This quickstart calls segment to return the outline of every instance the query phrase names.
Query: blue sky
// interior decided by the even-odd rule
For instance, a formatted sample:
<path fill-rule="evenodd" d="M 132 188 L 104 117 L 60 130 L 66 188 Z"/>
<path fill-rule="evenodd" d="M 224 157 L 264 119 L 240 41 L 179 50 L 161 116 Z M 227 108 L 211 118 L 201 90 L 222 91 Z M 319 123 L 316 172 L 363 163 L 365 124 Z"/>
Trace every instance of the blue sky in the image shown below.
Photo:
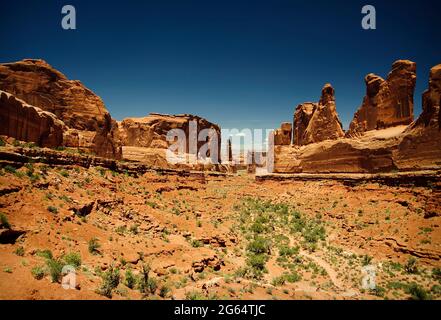
<path fill-rule="evenodd" d="M 42 58 L 72 79 L 77 79 L 101 96 L 112 116 L 118 120 L 133 116 L 144 116 L 151 112 L 198 114 L 226 128 L 273 128 L 285 121 L 291 121 L 295 107 L 301 102 L 318 100 L 322 86 L 329 81 L 336 89 L 337 109 L 346 129 L 365 93 L 364 75 L 373 72 L 385 77 L 396 59 L 409 59 L 417 62 L 418 76 L 415 100 L 417 117 L 421 110 L 421 93 L 427 88 L 428 74 L 431 66 L 441 63 L 441 6 L 438 1 L 368 1 L 239 1 L 195 1 L 191 0 L 123 1 L 30 1 L 2 1 L 0 16 L 0 62 L 8 62 L 28 58 Z M 61 7 L 66 4 L 75 5 L 77 12 L 77 31 L 66 31 L 61 28 Z M 361 28 L 361 7 L 366 4 L 375 5 L 377 12 L 377 31 L 366 31 Z"/>

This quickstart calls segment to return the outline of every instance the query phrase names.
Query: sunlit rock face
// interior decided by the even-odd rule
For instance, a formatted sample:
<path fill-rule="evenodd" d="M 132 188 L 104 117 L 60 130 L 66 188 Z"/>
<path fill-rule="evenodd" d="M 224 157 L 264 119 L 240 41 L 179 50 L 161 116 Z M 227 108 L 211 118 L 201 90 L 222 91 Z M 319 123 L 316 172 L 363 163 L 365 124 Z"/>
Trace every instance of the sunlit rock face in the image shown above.
<path fill-rule="evenodd" d="M 355 114 L 350 126 L 347 136 L 357 136 L 367 131 L 386 128 L 401 125 L 407 125 L 413 122 L 414 116 L 413 112 L 414 104 L 414 93 L 416 81 L 416 63 L 406 60 L 398 60 L 392 66 L 392 70 L 389 74 L 386 80 L 375 74 L 369 74 L 365 77 L 366 89 L 366 94 L 360 107 Z"/>
<path fill-rule="evenodd" d="M 17 140 L 31 142 L 43 147 L 54 147 L 62 145 L 63 141 L 63 133 L 66 127 L 64 123 L 53 114 L 36 107 L 32 106 L 10 94 L 0 90 L 0 134 L 17 139 Z"/>
<path fill-rule="evenodd" d="M 320 101 L 317 103 L 310 103 L 310 102 L 299 105 L 296 109 L 294 117 L 294 129 L 293 144 L 298 145 L 305 145 L 320 142 L 327 140 L 333 140 L 344 137 L 344 133 L 341 122 L 336 111 L 335 92 L 333 88 L 330 84 L 327 84 L 323 87 Z"/>
<path fill-rule="evenodd" d="M 0 89 L 13 95 L 31 105 L 54 114 L 59 119 L 65 123 L 69 130 L 65 132 L 65 146 L 87 149 L 100 156 L 114 158 L 121 158 L 121 148 L 118 140 L 116 123 L 111 117 L 100 97 L 84 86 L 80 81 L 70 80 L 63 74 L 55 69 L 43 60 L 26 59 L 19 62 L 0 64 Z"/>

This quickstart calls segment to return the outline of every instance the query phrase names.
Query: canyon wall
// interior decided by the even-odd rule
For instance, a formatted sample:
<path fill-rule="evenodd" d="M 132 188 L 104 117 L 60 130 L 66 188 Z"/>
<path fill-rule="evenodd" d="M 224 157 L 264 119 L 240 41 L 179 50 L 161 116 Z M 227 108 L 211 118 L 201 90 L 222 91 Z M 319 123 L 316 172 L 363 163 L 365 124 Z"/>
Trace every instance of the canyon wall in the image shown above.
<path fill-rule="evenodd" d="M 423 94 L 423 112 L 417 120 L 412 123 L 413 113 L 413 93 L 415 81 L 415 64 L 404 60 L 394 63 L 393 69 L 386 82 L 382 81 L 378 82 L 379 87 L 371 92 L 372 81 L 376 81 L 373 76 L 369 76 L 368 95 L 364 100 L 362 108 L 357 111 L 353 122 L 362 123 L 362 130 L 356 130 L 342 138 L 304 145 L 297 143 L 293 145 L 276 145 L 274 152 L 274 173 L 372 173 L 432 169 L 439 170 L 441 166 L 441 117 L 440 113 L 441 81 L 441 64 L 431 68 L 428 90 Z M 309 104 L 297 109 L 297 121 L 294 126 L 294 132 L 302 131 L 307 118 L 318 105 Z M 372 105 L 371 97 L 380 98 Z M 361 113 L 366 120 L 359 122 Z M 401 116 L 397 116 L 397 110 L 401 110 Z M 409 126 L 402 125 L 410 122 Z"/>
<path fill-rule="evenodd" d="M 26 59 L 19 62 L 0 64 L 0 89 L 13 95 L 29 104 L 42 110 L 50 112 L 66 124 L 67 128 L 64 134 L 65 138 L 63 144 L 64 146 L 75 147 L 88 150 L 99 156 L 119 159 L 121 155 L 121 147 L 118 139 L 116 122 L 111 117 L 101 99 L 79 81 L 69 80 L 60 72 L 56 70 L 43 60 Z"/>
<path fill-rule="evenodd" d="M 10 94 L 0 90 L 0 135 L 4 135 L 10 137 L 14 137 L 19 140 L 24 141 L 31 142 L 44 147 L 54 147 L 62 145 L 63 141 L 63 133 L 65 129 L 65 124 L 50 112 L 44 111 L 37 107 L 32 106 Z"/>

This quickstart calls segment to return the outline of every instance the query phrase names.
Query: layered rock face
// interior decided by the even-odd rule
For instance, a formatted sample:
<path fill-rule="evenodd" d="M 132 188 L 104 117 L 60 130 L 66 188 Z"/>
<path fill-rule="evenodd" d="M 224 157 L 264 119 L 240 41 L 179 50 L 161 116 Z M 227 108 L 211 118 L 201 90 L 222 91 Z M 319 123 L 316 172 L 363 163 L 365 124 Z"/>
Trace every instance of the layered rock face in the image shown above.
<path fill-rule="evenodd" d="M 0 89 L 10 93 L 29 104 L 52 113 L 65 123 L 70 130 L 65 132 L 65 145 L 71 147 L 77 147 L 90 150 L 100 156 L 116 158 L 121 158 L 121 149 L 117 137 L 116 123 L 111 117 L 100 98 L 78 81 L 69 80 L 61 73 L 42 60 L 25 59 L 19 62 L 0 64 Z"/>
<path fill-rule="evenodd" d="M 299 105 L 296 110 L 294 117 L 294 141 L 296 145 L 305 145 L 319 142 L 327 140 L 333 140 L 344 137 L 344 132 L 336 110 L 335 95 L 334 89 L 330 84 L 326 84 L 322 90 L 321 100 L 317 104 L 309 103 Z"/>
<path fill-rule="evenodd" d="M 392 66 L 392 70 L 389 74 L 386 80 L 374 74 L 368 74 L 365 79 L 366 85 L 366 95 L 360 108 L 355 114 L 349 130 L 346 136 L 351 137 L 359 135 L 367 131 L 386 128 L 401 125 L 409 125 L 413 120 L 413 99 L 416 80 L 416 63 L 406 60 L 398 60 Z"/>
<path fill-rule="evenodd" d="M 0 135 L 5 135 L 10 137 L 14 137 L 18 140 L 32 142 L 44 147 L 54 147 L 62 145 L 63 141 L 63 133 L 66 127 L 64 123 L 51 113 L 30 105 L 10 94 L 0 90 Z"/>
<path fill-rule="evenodd" d="M 188 114 L 180 115 L 166 115 L 153 113 L 148 116 L 143 118 L 128 118 L 119 123 L 119 134 L 125 150 L 129 147 L 144 148 L 153 148 L 166 149 L 176 141 L 167 141 L 167 135 L 170 130 L 175 129 L 180 129 L 185 133 L 186 141 L 186 153 L 190 153 L 190 140 L 197 139 L 201 133 L 201 142 L 197 140 L 197 151 L 199 152 L 202 146 L 208 143 L 212 142 L 217 151 L 217 158 L 212 160 L 220 163 L 221 134 L 220 127 L 200 117 Z M 190 128 L 194 128 L 194 136 L 190 137 Z M 205 131 L 209 135 L 202 137 L 205 133 L 201 131 Z M 217 145 L 214 143 L 217 138 Z M 133 152 L 133 148 L 129 149 Z M 208 152 L 207 156 L 211 156 Z"/>
<path fill-rule="evenodd" d="M 281 128 L 274 131 L 274 145 L 289 145 L 291 144 L 292 130 L 292 124 L 287 122 L 288 123 L 282 123 Z"/>
<path fill-rule="evenodd" d="M 419 118 L 408 127 L 404 133 L 402 140 L 398 146 L 399 156 L 399 162 L 407 167 L 424 166 L 429 167 L 435 164 L 441 165 L 441 114 L 440 110 L 441 102 L 441 64 L 432 68 L 430 72 L 429 87 L 423 94 L 422 103 L 423 111 Z"/>
<path fill-rule="evenodd" d="M 439 170 L 441 166 L 441 117 L 440 113 L 441 97 L 441 64 L 431 68 L 429 83 L 429 88 L 423 95 L 423 111 L 419 118 L 408 126 L 393 126 L 383 129 L 371 130 L 360 135 L 355 138 L 348 137 L 335 140 L 329 140 L 304 146 L 275 146 L 274 159 L 274 172 L 279 173 L 374 173 L 382 172 L 422 170 Z M 375 109 L 368 109 L 377 116 Z M 392 98 L 384 96 L 386 100 Z M 392 92 L 388 93 L 393 96 Z"/>
<path fill-rule="evenodd" d="M 318 106 L 318 103 L 307 102 L 299 105 L 296 109 L 294 116 L 294 122 L 293 120 L 294 125 L 293 132 L 293 145 L 302 145 L 306 144 L 303 138 L 306 130 L 309 124 L 314 113 Z"/>

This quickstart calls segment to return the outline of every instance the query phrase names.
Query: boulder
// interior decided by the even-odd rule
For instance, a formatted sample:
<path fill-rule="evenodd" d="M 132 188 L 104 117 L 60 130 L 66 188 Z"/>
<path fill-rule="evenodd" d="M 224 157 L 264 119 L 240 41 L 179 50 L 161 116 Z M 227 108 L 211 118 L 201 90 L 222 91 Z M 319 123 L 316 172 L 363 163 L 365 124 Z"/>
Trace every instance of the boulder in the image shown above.
<path fill-rule="evenodd" d="M 366 89 L 366 93 L 361 106 L 355 114 L 347 134 L 348 137 L 355 137 L 367 131 L 386 128 L 401 125 L 407 125 L 413 122 L 413 100 L 416 81 L 416 63 L 406 60 L 398 60 L 392 64 L 392 70 L 389 74 L 386 80 L 375 74 L 369 74 L 365 77 Z"/>

